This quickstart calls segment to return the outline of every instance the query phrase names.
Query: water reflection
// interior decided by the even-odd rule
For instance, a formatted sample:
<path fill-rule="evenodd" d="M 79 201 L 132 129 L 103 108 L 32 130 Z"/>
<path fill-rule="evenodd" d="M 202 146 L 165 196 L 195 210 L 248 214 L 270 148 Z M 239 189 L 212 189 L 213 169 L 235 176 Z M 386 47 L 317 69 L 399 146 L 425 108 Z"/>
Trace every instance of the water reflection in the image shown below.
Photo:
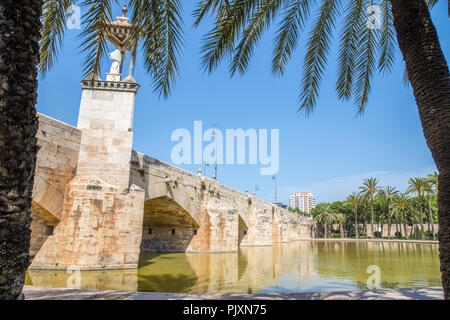
<path fill-rule="evenodd" d="M 301 241 L 262 247 L 242 247 L 238 253 L 142 253 L 138 270 L 88 271 L 81 272 L 81 288 L 102 290 L 109 289 L 132 291 L 211 293 L 310 292 L 359 289 L 366 288 L 366 281 L 369 275 L 366 271 L 369 265 L 378 265 L 381 270 L 381 287 L 415 287 L 440 285 L 440 278 L 438 254 L 438 245 L 424 244 L 369 242 L 306 242 Z M 29 270 L 26 279 L 27 285 L 66 287 L 71 274 L 61 271 Z"/>

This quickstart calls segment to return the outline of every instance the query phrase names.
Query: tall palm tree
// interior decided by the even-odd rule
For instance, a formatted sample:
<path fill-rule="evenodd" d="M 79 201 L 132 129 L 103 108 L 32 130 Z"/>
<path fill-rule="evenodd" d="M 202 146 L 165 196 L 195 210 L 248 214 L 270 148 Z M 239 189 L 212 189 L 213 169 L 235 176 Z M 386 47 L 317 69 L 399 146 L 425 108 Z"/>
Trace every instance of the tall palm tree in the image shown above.
<path fill-rule="evenodd" d="M 0 250 L 0 299 L 17 299 L 23 297 L 22 291 L 26 271 L 29 265 L 30 219 L 31 194 L 33 189 L 35 165 L 38 147 L 36 137 L 38 122 L 35 106 L 37 85 L 38 65 L 42 72 L 48 71 L 55 61 L 66 27 L 66 21 L 69 17 L 68 9 L 71 5 L 80 4 L 84 9 L 81 50 L 86 53 L 85 75 L 96 75 L 101 71 L 100 66 L 107 47 L 105 35 L 106 23 L 112 20 L 112 7 L 117 1 L 111 0 L 0 0 L 0 7 Z M 182 41 L 180 7 L 179 0 L 131 0 L 130 4 L 133 14 L 133 24 L 132 41 L 136 41 L 138 36 L 142 36 L 142 50 L 144 57 L 144 66 L 153 79 L 154 88 L 159 95 L 167 96 L 177 72 L 177 57 Z"/>
<path fill-rule="evenodd" d="M 361 201 L 361 195 L 358 193 L 354 192 L 347 197 L 347 201 L 353 206 L 354 210 L 354 216 L 355 230 L 355 234 L 356 238 L 359 238 L 359 234 L 358 215 L 358 206 L 360 205 Z"/>
<path fill-rule="evenodd" d="M 433 191 L 436 198 L 437 200 L 438 196 L 438 192 L 439 188 L 438 189 L 439 183 L 439 176 L 437 172 L 435 172 L 432 174 L 427 175 L 427 179 L 431 186 L 434 187 Z M 435 238 L 434 225 L 434 219 L 432 219 L 432 228 L 433 238 Z M 432 217 L 434 216 L 432 215 L 431 215 Z"/>
<path fill-rule="evenodd" d="M 425 181 L 424 194 L 426 195 L 428 204 L 428 223 L 427 221 L 428 227 L 428 232 L 430 236 L 434 239 L 434 223 L 432 205 L 431 201 L 431 197 L 434 193 L 432 182 L 427 178 Z M 431 235 L 430 233 L 431 230 Z"/>
<path fill-rule="evenodd" d="M 345 234 L 344 233 L 344 224 L 347 219 L 346 215 L 342 213 L 337 213 L 335 214 L 334 215 L 333 220 L 339 224 L 340 237 L 343 238 L 344 238 Z"/>
<path fill-rule="evenodd" d="M 317 9 L 307 43 L 299 99 L 299 109 L 311 114 L 316 104 L 319 90 L 339 17 L 344 14 L 344 23 L 339 35 L 338 77 L 336 83 L 337 96 L 345 101 L 354 98 L 359 113 L 363 112 L 369 98 L 373 76 L 376 72 L 390 72 L 395 61 L 394 51 L 398 42 L 406 67 L 406 77 L 412 87 L 422 124 L 424 135 L 440 174 L 440 193 L 447 193 L 438 199 L 440 232 L 440 256 L 442 268 L 442 280 L 445 298 L 449 299 L 450 281 L 450 200 L 450 172 L 450 128 L 445 120 L 450 117 L 450 78 L 448 66 L 441 48 L 429 10 L 438 0 L 380 0 L 382 17 L 381 30 L 367 26 L 366 9 L 374 2 L 370 0 L 320 0 L 317 7 L 315 0 L 200 0 L 195 15 L 197 25 L 210 14 L 215 16 L 212 28 L 205 36 L 202 64 L 205 70 L 212 72 L 224 58 L 230 57 L 230 74 L 245 73 L 252 55 L 262 35 L 274 21 L 280 20 L 274 43 L 272 70 L 275 75 L 283 75 L 289 60 L 293 55 L 300 36 L 308 22 L 311 11 Z"/>
<path fill-rule="evenodd" d="M 378 186 L 378 179 L 376 178 L 368 178 L 363 181 L 362 187 L 361 185 L 359 188 L 363 194 L 367 196 L 370 200 L 371 210 L 371 235 L 373 238 L 374 234 L 374 197 L 378 189 L 377 184 Z"/>
<path fill-rule="evenodd" d="M 29 265 L 29 258 L 28 253 L 30 238 L 30 207 L 37 150 L 36 137 L 38 125 L 35 107 L 37 96 L 37 66 L 39 62 L 39 44 L 41 23 L 40 19 L 42 6 L 42 0 L 27 1 L 23 0 L 1 0 L 0 5 L 0 181 L 0 300 L 7 299 L 18 299 L 23 298 L 22 290 L 26 271 Z"/>
<path fill-rule="evenodd" d="M 332 208 L 330 203 L 323 203 L 315 212 L 316 215 L 314 217 L 315 220 L 320 223 L 323 224 L 324 228 L 324 237 L 327 238 L 328 230 L 327 226 L 334 221 L 334 217 L 336 213 Z"/>
<path fill-rule="evenodd" d="M 388 186 L 384 186 L 386 187 L 382 187 L 379 191 L 380 194 L 385 198 L 387 206 L 388 222 L 388 239 L 392 238 L 391 237 L 391 223 L 392 225 L 391 216 L 391 203 L 393 196 L 397 195 L 399 192 L 394 188 L 396 187 Z"/>
<path fill-rule="evenodd" d="M 426 184 L 425 179 L 418 177 L 413 177 L 415 178 L 410 178 L 408 182 L 409 183 L 409 187 L 407 191 L 409 193 L 415 193 L 418 198 L 419 202 L 419 210 L 420 214 L 419 219 L 421 227 L 421 239 L 424 239 L 424 235 L 423 216 L 423 195 L 425 190 L 425 186 Z"/>
<path fill-rule="evenodd" d="M 405 214 L 409 206 L 409 202 L 408 200 L 407 193 L 402 193 L 397 197 L 396 198 L 396 206 L 399 210 L 401 213 L 404 230 L 405 238 L 408 239 L 409 237 L 408 235 L 406 215 Z"/>
<path fill-rule="evenodd" d="M 427 178 L 426 178 L 431 185 L 433 188 L 434 186 L 434 191 L 437 198 L 438 194 L 438 184 L 439 176 L 437 172 L 435 172 L 432 174 L 427 175 Z"/>
<path fill-rule="evenodd" d="M 392 201 L 393 205 L 391 215 L 393 219 L 394 222 L 395 220 L 395 230 L 394 237 L 397 238 L 399 233 L 400 231 L 401 233 L 401 211 L 395 206 L 396 197 L 394 197 Z"/>

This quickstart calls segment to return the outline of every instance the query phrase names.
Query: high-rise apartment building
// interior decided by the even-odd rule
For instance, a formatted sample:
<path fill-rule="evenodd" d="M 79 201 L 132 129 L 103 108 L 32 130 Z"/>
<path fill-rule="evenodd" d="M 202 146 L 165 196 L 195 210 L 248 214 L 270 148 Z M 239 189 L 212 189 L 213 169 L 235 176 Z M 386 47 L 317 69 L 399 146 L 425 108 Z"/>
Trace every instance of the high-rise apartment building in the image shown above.
<path fill-rule="evenodd" d="M 289 200 L 289 207 L 295 208 L 299 208 L 301 211 L 305 212 L 310 213 L 311 211 L 316 205 L 314 194 L 310 192 L 295 192 L 290 195 Z"/>

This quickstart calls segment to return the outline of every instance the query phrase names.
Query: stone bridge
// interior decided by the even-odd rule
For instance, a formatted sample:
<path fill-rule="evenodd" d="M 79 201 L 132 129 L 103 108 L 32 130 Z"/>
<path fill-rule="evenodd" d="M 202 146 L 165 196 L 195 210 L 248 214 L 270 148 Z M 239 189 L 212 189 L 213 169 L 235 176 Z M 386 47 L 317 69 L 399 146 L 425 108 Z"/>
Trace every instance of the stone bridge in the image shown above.
<path fill-rule="evenodd" d="M 33 257 L 31 268 L 40 269 L 116 269 L 137 267 L 140 253 L 144 251 L 179 252 L 236 252 L 240 246 L 268 246 L 278 242 L 286 242 L 310 238 L 312 221 L 248 194 L 236 191 L 198 173 L 194 174 L 132 150 L 132 128 L 135 96 L 139 87 L 135 82 L 107 81 L 97 80 L 94 85 L 89 81 L 82 81 L 83 91 L 77 128 L 40 114 L 39 121 L 38 142 L 40 149 L 38 155 L 32 206 L 32 235 L 30 253 Z"/>

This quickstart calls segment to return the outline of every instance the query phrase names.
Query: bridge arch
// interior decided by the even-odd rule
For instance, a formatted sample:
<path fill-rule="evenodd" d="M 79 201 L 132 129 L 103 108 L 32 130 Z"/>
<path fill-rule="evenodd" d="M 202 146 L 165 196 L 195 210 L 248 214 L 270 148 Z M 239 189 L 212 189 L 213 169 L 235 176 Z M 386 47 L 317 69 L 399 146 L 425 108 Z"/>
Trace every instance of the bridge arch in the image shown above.
<path fill-rule="evenodd" d="M 197 233 L 199 225 L 193 218 L 190 213 L 186 211 L 183 207 L 169 196 L 165 195 L 160 197 L 149 199 L 144 202 L 143 229 L 141 247 L 141 251 L 154 252 L 184 252 L 188 247 L 192 239 Z"/>

